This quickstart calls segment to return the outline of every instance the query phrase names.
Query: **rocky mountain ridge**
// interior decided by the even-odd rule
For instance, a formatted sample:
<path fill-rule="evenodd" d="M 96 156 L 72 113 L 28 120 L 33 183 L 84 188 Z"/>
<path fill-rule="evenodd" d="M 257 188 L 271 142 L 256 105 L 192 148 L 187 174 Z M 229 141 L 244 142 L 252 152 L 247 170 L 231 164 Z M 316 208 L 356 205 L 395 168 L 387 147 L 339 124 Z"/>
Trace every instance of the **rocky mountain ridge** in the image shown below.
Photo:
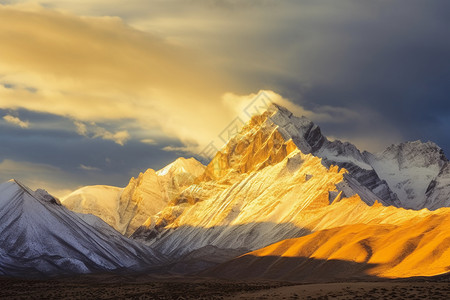
<path fill-rule="evenodd" d="M 0 275 L 7 276 L 37 277 L 119 270 L 125 268 L 131 271 L 142 271 L 155 264 L 160 264 L 165 260 L 164 256 L 141 244 L 125 237 L 95 216 L 81 216 L 69 210 L 60 204 L 58 200 L 42 190 L 33 191 L 13 179 L 0 185 L 0 233 L 1 237 L 0 250 Z"/>

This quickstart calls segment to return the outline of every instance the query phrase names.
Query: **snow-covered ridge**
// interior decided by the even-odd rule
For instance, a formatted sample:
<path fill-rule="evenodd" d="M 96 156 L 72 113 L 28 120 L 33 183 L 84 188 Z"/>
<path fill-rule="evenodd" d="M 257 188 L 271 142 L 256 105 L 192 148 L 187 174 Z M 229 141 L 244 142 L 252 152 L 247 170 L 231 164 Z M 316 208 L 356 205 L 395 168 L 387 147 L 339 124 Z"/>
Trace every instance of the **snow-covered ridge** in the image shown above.
<path fill-rule="evenodd" d="M 292 140 L 297 147 L 301 152 L 306 154 L 310 153 L 313 155 L 321 158 L 324 165 L 328 167 L 336 165 L 349 171 L 351 177 L 346 177 L 348 186 L 353 190 L 358 192 L 362 199 L 369 204 L 373 203 L 377 200 L 387 205 L 393 205 L 398 206 L 400 203 L 397 197 L 391 190 L 385 181 L 379 178 L 378 174 L 374 170 L 365 157 L 356 146 L 347 142 L 344 143 L 338 140 L 330 141 L 321 133 L 320 127 L 305 117 L 299 117 L 295 116 L 285 108 L 273 103 L 263 115 L 267 118 L 266 122 L 272 123 L 277 126 L 277 129 L 282 135 L 285 140 Z"/>
<path fill-rule="evenodd" d="M 350 143 L 337 140 L 329 141 L 321 132 L 319 127 L 309 120 L 303 117 L 296 117 L 286 109 L 276 104 L 272 104 L 265 113 L 268 117 L 268 122 L 272 122 L 277 125 L 279 131 L 285 139 L 291 139 L 303 153 L 309 153 L 321 158 L 325 166 L 337 165 L 349 171 L 347 183 L 354 190 L 360 191 L 359 195 L 368 203 L 373 203 L 374 197 L 386 205 L 392 205 L 412 209 L 420 209 L 425 208 L 434 209 L 450 205 L 446 196 L 450 191 L 447 191 L 443 169 L 448 160 L 445 156 L 442 149 L 433 142 L 424 143 L 420 141 L 406 142 L 390 146 L 381 153 L 373 154 L 366 152 L 362 153 L 357 147 Z M 439 191 L 433 194 L 429 192 L 437 182 L 440 182 Z"/>
<path fill-rule="evenodd" d="M 426 193 L 427 198 L 424 207 L 427 207 L 431 209 L 437 209 L 444 206 L 450 207 L 450 162 L 446 162 L 441 169 L 438 174 L 430 183 L 427 188 Z"/>
<path fill-rule="evenodd" d="M 412 209 L 420 209 L 424 208 L 435 209 L 448 205 L 448 201 L 443 194 L 434 195 L 431 201 L 427 193 L 433 180 L 439 181 L 441 171 L 448 161 L 444 154 L 442 149 L 432 142 L 413 141 L 390 146 L 382 152 L 377 154 L 366 154 L 367 159 L 379 176 L 387 182 L 391 190 L 396 193 L 401 203 L 399 206 Z"/>
<path fill-rule="evenodd" d="M 191 174 L 195 177 L 199 176 L 204 172 L 205 166 L 194 158 L 188 158 L 180 157 L 173 162 L 161 169 L 155 173 L 159 176 L 164 176 L 171 175 L 172 178 L 175 175 L 187 173 Z"/>
<path fill-rule="evenodd" d="M 137 178 L 131 178 L 127 186 L 124 188 L 100 185 L 83 187 L 64 197 L 61 201 L 65 206 L 74 211 L 81 213 L 90 213 L 98 216 L 117 230 L 123 234 L 129 236 L 151 216 L 157 213 L 165 207 L 169 201 L 175 197 L 185 188 L 194 183 L 195 179 L 204 172 L 205 166 L 193 158 L 178 158 L 177 160 L 157 172 L 149 168 L 145 173 L 140 173 Z"/>
<path fill-rule="evenodd" d="M 0 274 L 8 276 L 23 276 L 27 277 L 51 275 L 94 272 L 127 268 L 134 270 L 149 268 L 162 262 L 162 257 L 147 247 L 126 238 L 111 228 L 99 219 L 91 215 L 88 222 L 84 221 L 80 216 L 60 205 L 55 198 L 41 190 L 34 192 L 22 184 L 13 179 L 0 185 L 0 232 L 1 236 L 0 251 Z M 97 226 L 93 227 L 89 223 L 98 222 Z"/>

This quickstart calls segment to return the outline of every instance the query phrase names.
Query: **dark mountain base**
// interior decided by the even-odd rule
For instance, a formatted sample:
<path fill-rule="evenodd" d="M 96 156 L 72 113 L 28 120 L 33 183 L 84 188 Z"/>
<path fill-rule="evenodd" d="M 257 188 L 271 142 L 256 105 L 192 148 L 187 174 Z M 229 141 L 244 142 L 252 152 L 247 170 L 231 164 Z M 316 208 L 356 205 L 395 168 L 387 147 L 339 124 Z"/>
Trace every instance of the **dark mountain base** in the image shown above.
<path fill-rule="evenodd" d="M 301 284 L 289 282 L 263 281 L 229 281 L 205 278 L 187 277 L 161 277 L 139 274 L 128 275 L 106 274 L 96 274 L 43 280 L 25 280 L 0 277 L 0 299 L 450 299 L 450 281 L 448 276 L 394 280 L 383 280 L 367 282 L 350 282 Z"/>

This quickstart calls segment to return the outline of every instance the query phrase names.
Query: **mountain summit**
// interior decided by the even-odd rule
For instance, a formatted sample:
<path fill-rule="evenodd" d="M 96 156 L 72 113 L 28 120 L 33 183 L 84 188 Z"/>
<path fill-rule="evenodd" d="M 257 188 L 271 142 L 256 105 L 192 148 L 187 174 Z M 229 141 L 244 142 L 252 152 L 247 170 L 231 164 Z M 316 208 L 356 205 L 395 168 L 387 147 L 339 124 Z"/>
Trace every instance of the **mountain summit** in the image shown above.
<path fill-rule="evenodd" d="M 246 125 L 239 134 L 230 140 L 224 151 L 219 152 L 208 167 L 206 174 L 211 178 L 216 179 L 232 166 L 242 171 L 260 168 L 277 162 L 296 148 L 304 154 L 311 154 L 322 159 L 323 165 L 327 167 L 335 165 L 348 171 L 344 176 L 345 185 L 340 186 L 345 195 L 350 196 L 356 193 L 369 205 L 377 201 L 385 205 L 390 205 L 412 209 L 420 209 L 424 208 L 433 209 L 450 205 L 445 187 L 450 183 L 445 177 L 448 160 L 440 147 L 431 142 L 423 143 L 419 141 L 401 143 L 397 145 L 392 145 L 382 152 L 377 154 L 366 152 L 362 153 L 355 145 L 337 140 L 330 141 L 322 134 L 320 127 L 305 117 L 297 117 L 285 108 L 277 104 L 271 104 L 265 112 L 258 116 L 253 117 Z M 440 181 L 440 190 L 433 193 L 434 185 Z M 281 144 L 280 140 L 287 143 L 284 147 L 278 148 Z M 248 152 L 243 154 L 243 149 Z"/>
<path fill-rule="evenodd" d="M 307 118 L 294 116 L 289 110 L 276 104 L 271 104 L 267 110 L 262 114 L 254 117 L 243 127 L 242 131 L 230 140 L 224 150 L 218 153 L 207 167 L 204 179 L 217 179 L 232 169 L 239 172 L 246 172 L 250 170 L 258 170 L 268 165 L 276 163 L 283 159 L 296 148 L 303 154 L 310 154 L 322 159 L 323 165 L 328 168 L 333 165 L 344 168 L 348 171 L 340 187 L 347 196 L 358 194 L 364 201 L 370 205 L 377 201 L 387 205 L 401 206 L 401 203 L 385 181 L 381 180 L 364 155 L 352 144 L 339 141 L 329 141 L 321 132 L 320 127 L 315 124 Z"/>
<path fill-rule="evenodd" d="M 0 231 L 1 235 L 0 252 L 0 275 L 11 276 L 39 277 L 49 275 L 55 275 L 85 273 L 114 270 L 124 268 L 137 271 L 148 268 L 162 261 L 162 257 L 147 247 L 126 238 L 114 230 L 95 216 L 89 215 L 79 215 L 62 206 L 58 200 L 42 190 L 33 191 L 13 179 L 0 185 Z"/>

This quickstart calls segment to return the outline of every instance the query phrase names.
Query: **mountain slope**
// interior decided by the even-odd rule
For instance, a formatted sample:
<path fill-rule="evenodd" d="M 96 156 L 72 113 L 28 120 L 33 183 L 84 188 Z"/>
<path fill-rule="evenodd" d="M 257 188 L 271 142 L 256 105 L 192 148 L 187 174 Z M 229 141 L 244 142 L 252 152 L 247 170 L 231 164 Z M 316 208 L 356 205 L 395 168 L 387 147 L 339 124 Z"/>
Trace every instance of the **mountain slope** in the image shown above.
<path fill-rule="evenodd" d="M 88 213 L 97 216 L 120 232 L 124 233 L 125 224 L 121 224 L 121 217 L 119 214 L 118 206 L 120 202 L 120 197 L 124 189 L 112 186 L 96 185 L 94 186 L 85 186 L 73 192 L 69 195 L 61 199 L 62 204 L 73 211 L 81 213 Z"/>
<path fill-rule="evenodd" d="M 437 195 L 434 196 L 434 202 L 426 201 L 426 192 L 432 180 L 436 179 L 444 165 L 448 161 L 443 152 L 437 145 L 431 142 L 423 143 L 418 140 L 413 142 L 401 143 L 397 145 L 392 145 L 382 152 L 376 155 L 366 154 L 368 160 L 379 176 L 387 182 L 391 190 L 396 193 L 401 203 L 400 206 L 407 208 L 414 209 L 431 208 L 435 209 L 445 205 L 446 201 L 445 196 L 441 197 Z"/>
<path fill-rule="evenodd" d="M 167 203 L 177 195 L 185 188 L 193 183 L 196 178 L 203 173 L 205 167 L 201 163 L 194 159 L 179 158 L 175 161 L 164 168 L 156 172 L 152 169 L 148 169 L 145 173 L 140 173 L 137 178 L 131 178 L 128 185 L 124 188 L 120 188 L 108 186 L 89 186 L 81 188 L 75 191 L 61 200 L 64 205 L 75 212 L 93 214 L 99 217 L 123 234 L 129 236 L 141 225 L 146 221 L 148 217 L 155 214 L 167 205 Z"/>
<path fill-rule="evenodd" d="M 0 260 L 0 274 L 10 276 L 32 277 L 37 276 L 51 276 L 61 274 L 85 273 L 112 270 L 126 268 L 133 270 L 145 269 L 162 262 L 161 256 L 149 248 L 122 236 L 96 217 L 92 216 L 81 217 L 62 206 L 59 201 L 40 189 L 34 192 L 17 182 L 12 180 L 0 185 Z M 93 227 L 89 224 L 98 223 Z"/>
<path fill-rule="evenodd" d="M 430 183 L 427 188 L 426 193 L 426 202 L 424 206 L 430 209 L 437 209 L 443 206 L 450 206 L 450 163 L 446 162 L 441 169 L 436 177 Z"/>
<path fill-rule="evenodd" d="M 317 280 L 321 281 L 368 277 L 386 277 L 390 278 L 439 275 L 450 271 L 450 233 L 448 229 L 450 225 L 450 209 L 446 208 L 435 214 L 422 219 L 416 218 L 399 225 L 379 225 L 356 224 L 319 231 L 303 237 L 285 240 L 241 256 L 205 272 L 204 275 L 217 276 L 236 279 L 259 278 L 283 280 Z"/>

